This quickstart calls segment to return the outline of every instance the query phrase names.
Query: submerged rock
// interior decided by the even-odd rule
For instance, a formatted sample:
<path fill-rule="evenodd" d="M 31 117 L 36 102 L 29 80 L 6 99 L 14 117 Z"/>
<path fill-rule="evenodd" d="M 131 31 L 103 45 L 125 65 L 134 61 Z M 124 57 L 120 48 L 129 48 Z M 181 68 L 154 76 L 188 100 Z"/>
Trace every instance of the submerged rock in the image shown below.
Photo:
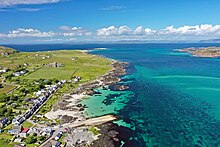
<path fill-rule="evenodd" d="M 110 123 L 106 123 L 99 126 L 98 127 L 100 130 L 101 135 L 100 135 L 98 140 L 93 141 L 92 146 L 103 147 L 103 146 L 110 147 L 121 147 L 119 146 L 128 147 L 142 147 L 146 146 L 143 140 L 143 139 L 138 136 L 137 136 L 136 132 L 126 127 L 116 125 L 118 124 Z M 136 139 L 133 138 L 138 138 L 138 142 Z M 122 142 L 124 142 L 123 146 L 122 143 Z"/>

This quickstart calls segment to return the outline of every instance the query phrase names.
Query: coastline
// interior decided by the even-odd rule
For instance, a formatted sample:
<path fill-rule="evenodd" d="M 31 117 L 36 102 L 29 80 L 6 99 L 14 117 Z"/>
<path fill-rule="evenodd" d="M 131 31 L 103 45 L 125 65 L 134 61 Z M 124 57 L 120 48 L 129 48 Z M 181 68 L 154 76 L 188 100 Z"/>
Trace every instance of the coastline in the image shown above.
<path fill-rule="evenodd" d="M 98 93 L 94 90 L 100 87 L 105 88 L 112 85 L 116 84 L 121 81 L 120 76 L 122 76 L 126 74 L 126 68 L 128 67 L 128 63 L 126 62 L 122 62 L 115 60 L 107 58 L 107 59 L 112 61 L 112 69 L 105 74 L 99 77 L 95 80 L 82 84 L 77 88 L 72 90 L 73 92 L 68 93 L 63 95 L 61 100 L 56 104 L 53 107 L 51 111 L 46 113 L 45 116 L 46 117 L 51 120 L 60 119 L 60 123 L 63 127 L 64 126 L 68 124 L 76 124 L 89 119 L 91 119 L 91 117 L 86 116 L 84 112 L 85 112 L 86 105 L 82 105 L 80 102 L 87 97 Z M 109 130 L 113 129 L 112 126 L 116 127 L 117 125 L 112 122 L 113 120 L 117 120 L 119 116 L 111 115 L 103 115 L 105 116 L 94 117 L 94 119 L 98 119 L 103 117 L 103 123 L 99 124 L 97 124 L 99 129 L 99 127 Z M 115 88 L 118 90 L 122 91 L 123 90 L 128 89 L 128 86 L 116 86 Z M 112 145 L 114 144 L 116 136 L 112 137 L 108 135 L 107 135 L 111 141 L 110 141 Z M 97 142 L 105 142 L 106 140 L 98 137 L 95 141 L 100 140 Z M 87 50 L 83 50 L 82 52 L 88 54 L 90 54 Z M 104 58 L 106 57 L 95 55 L 93 56 L 98 56 Z"/>
<path fill-rule="evenodd" d="M 72 92 L 63 95 L 61 100 L 56 104 L 54 105 L 52 110 L 51 111 L 46 113 L 45 116 L 49 119 L 55 119 L 59 117 L 61 115 L 65 116 L 69 116 L 69 118 L 75 116 L 80 116 L 80 120 L 85 120 L 87 116 L 83 116 L 82 113 L 83 112 L 85 107 L 87 107 L 79 103 L 83 100 L 83 99 L 89 96 L 96 94 L 95 90 L 96 88 L 109 86 L 118 83 L 122 79 L 118 78 L 126 74 L 126 69 L 124 69 L 128 66 L 128 62 L 122 62 L 114 60 L 112 60 L 112 69 L 105 74 L 95 80 L 86 83 L 79 86 L 79 88 L 73 89 Z M 126 88 L 123 86 L 119 87 L 118 88 L 117 86 L 118 90 L 123 90 Z M 86 54 L 88 52 L 82 51 Z"/>
<path fill-rule="evenodd" d="M 219 47 L 215 47 L 215 46 L 213 47 L 203 47 L 197 48 L 193 47 L 181 49 L 177 49 L 178 52 L 182 52 L 187 53 L 193 56 L 194 57 L 209 58 L 219 58 L 220 56 L 220 49 Z"/>
<path fill-rule="evenodd" d="M 79 103 L 88 96 L 96 94 L 95 89 L 99 87 L 106 87 L 113 84 L 120 82 L 120 77 L 127 73 L 125 68 L 128 66 L 128 63 L 118 61 L 111 59 L 98 55 L 90 54 L 89 50 L 70 50 L 72 51 L 64 50 L 55 50 L 57 51 L 52 51 L 24 52 L 17 52 L 17 54 L 8 58 L 2 58 L 8 61 L 15 56 L 19 56 L 17 63 L 24 63 L 24 68 L 31 71 L 23 77 L 18 78 L 26 78 L 32 76 L 32 79 L 37 79 L 42 78 L 49 79 L 52 77 L 57 77 L 64 81 L 65 80 L 66 85 L 64 85 L 49 98 L 47 102 L 42 105 L 31 117 L 26 120 L 27 123 L 33 124 L 33 128 L 41 130 L 48 127 L 54 130 L 54 133 L 44 142 L 40 145 L 43 146 L 46 144 L 51 143 L 60 132 L 65 132 L 66 136 L 64 138 L 68 141 L 68 134 L 67 130 L 72 131 L 72 128 L 80 129 L 84 128 L 87 129 L 84 133 L 90 134 L 90 137 L 84 138 L 86 142 L 91 143 L 91 140 L 95 140 L 98 139 L 96 134 L 91 135 L 94 132 L 88 130 L 91 127 L 111 122 L 119 118 L 115 115 L 109 114 L 101 116 L 95 117 L 90 117 L 86 116 L 84 112 L 86 106 Z M 42 64 L 40 69 L 46 68 L 46 73 L 50 73 L 50 76 L 47 76 L 44 71 L 34 70 L 32 72 L 31 68 L 40 65 L 35 65 L 35 59 L 41 60 Z M 51 60 L 55 60 L 57 64 L 66 65 L 59 68 L 57 67 L 49 68 L 46 66 L 50 64 L 50 59 Z M 65 73 L 59 73 L 63 70 L 71 72 L 71 74 L 64 76 Z M 77 75 L 73 76 L 72 72 L 73 70 L 77 71 Z M 125 87 L 116 87 L 121 90 L 126 89 Z M 29 61 L 23 60 L 27 58 L 33 59 Z M 10 64 L 6 64 L 3 66 L 10 66 Z M 49 61 L 45 60 L 46 56 Z M 79 67 L 82 69 L 78 72 Z M 59 60 L 55 58 L 59 56 Z M 35 76 L 32 74 L 39 74 Z M 70 75 L 72 78 L 68 79 Z M 54 56 L 50 55 L 54 53 Z M 49 71 L 52 69 L 54 71 Z M 12 71 L 15 69 L 11 69 Z M 30 83 L 32 82 L 30 79 Z M 91 62 L 92 60 L 93 64 Z"/>

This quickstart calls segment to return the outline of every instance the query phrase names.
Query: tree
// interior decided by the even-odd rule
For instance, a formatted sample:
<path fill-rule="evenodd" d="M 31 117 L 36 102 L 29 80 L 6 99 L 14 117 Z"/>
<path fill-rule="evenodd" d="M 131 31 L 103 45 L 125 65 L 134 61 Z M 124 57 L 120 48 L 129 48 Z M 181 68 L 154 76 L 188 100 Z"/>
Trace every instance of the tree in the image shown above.
<path fill-rule="evenodd" d="M 6 94 L 0 94 L 0 102 L 6 102 L 10 99 L 9 98 Z"/>
<path fill-rule="evenodd" d="M 0 116 L 5 116 L 3 115 L 7 112 L 7 108 L 5 107 L 1 108 L 0 109 Z"/>
<path fill-rule="evenodd" d="M 42 141 L 46 138 L 44 136 L 40 136 L 38 137 L 39 141 Z"/>
<path fill-rule="evenodd" d="M 45 83 L 45 85 L 52 85 L 52 80 L 46 80 Z"/>
<path fill-rule="evenodd" d="M 26 140 L 27 145 L 28 144 L 32 144 L 36 142 L 38 140 L 33 136 L 28 136 Z"/>
<path fill-rule="evenodd" d="M 18 100 L 18 96 L 16 95 L 12 95 L 10 98 L 11 101 L 17 101 Z"/>
<path fill-rule="evenodd" d="M 33 136 L 37 136 L 37 133 L 33 133 Z"/>

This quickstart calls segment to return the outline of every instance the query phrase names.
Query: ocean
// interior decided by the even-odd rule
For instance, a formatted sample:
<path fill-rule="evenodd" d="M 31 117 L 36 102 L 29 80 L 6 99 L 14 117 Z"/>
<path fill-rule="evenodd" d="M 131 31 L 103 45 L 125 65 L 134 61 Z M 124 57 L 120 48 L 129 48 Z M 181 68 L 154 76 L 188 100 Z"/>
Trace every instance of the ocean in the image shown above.
<path fill-rule="evenodd" d="M 90 53 L 96 54 L 121 61 L 125 61 L 129 63 L 127 70 L 127 74 L 121 77 L 122 81 L 118 84 L 128 85 L 129 89 L 125 91 L 115 91 L 110 86 L 107 90 L 100 88 L 96 89 L 100 94 L 89 97 L 81 102 L 87 106 L 85 114 L 89 116 L 99 116 L 107 114 L 115 114 L 119 116 L 120 120 L 116 121 L 117 124 L 131 128 L 136 133 L 135 140 L 144 142 L 139 146 L 162 147 L 212 147 L 216 147 L 220 146 L 220 59 L 214 58 L 203 58 L 193 57 L 189 54 L 177 52 L 176 49 L 188 47 L 220 46 L 220 44 L 180 44 L 110 44 L 66 45 L 16 45 L 9 45 L 21 51 L 36 51 L 60 49 L 80 49 L 103 48 L 108 48 L 105 50 L 94 50 Z"/>

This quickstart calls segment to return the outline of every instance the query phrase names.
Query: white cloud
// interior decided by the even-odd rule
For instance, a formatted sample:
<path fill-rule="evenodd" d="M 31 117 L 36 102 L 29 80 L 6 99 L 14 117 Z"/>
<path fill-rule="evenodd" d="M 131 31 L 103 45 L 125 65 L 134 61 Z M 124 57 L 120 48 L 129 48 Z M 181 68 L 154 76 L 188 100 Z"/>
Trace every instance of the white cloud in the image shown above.
<path fill-rule="evenodd" d="M 73 37 L 90 36 L 91 34 L 91 32 L 84 29 L 80 27 L 73 27 L 65 26 L 61 26 L 60 29 L 63 32 L 58 32 L 48 31 L 46 32 L 31 28 L 19 28 L 14 30 L 8 31 L 10 32 L 3 34 L 5 33 L 0 33 L 0 38 L 14 38 L 31 37 L 43 38 L 59 36 L 66 37 L 70 37 L 75 36 Z"/>
<path fill-rule="evenodd" d="M 115 26 L 111 26 L 107 28 L 102 28 L 97 30 L 97 35 L 100 36 L 115 36 L 119 34 L 118 32 L 118 28 L 115 27 Z"/>
<path fill-rule="evenodd" d="M 65 26 L 61 26 L 58 28 L 64 32 L 60 33 L 61 34 L 64 36 L 90 36 L 91 34 L 91 32 L 87 30 L 80 27 L 73 27 Z"/>
<path fill-rule="evenodd" d="M 97 30 L 97 35 L 100 39 L 102 38 L 112 40 L 124 40 L 122 39 L 128 40 L 132 39 L 135 40 L 139 40 L 137 39 L 143 40 L 145 39 L 148 40 L 195 40 L 208 39 L 219 38 L 220 36 L 220 25 L 201 24 L 203 25 L 188 26 L 188 25 L 175 28 L 174 26 L 169 26 L 163 29 L 160 29 L 156 30 L 148 28 L 144 28 L 143 26 L 139 26 L 133 30 L 130 28 L 126 26 L 122 26 L 118 27 L 114 26 L 103 28 Z"/>
<path fill-rule="evenodd" d="M 0 38 L 2 38 L 6 37 L 5 34 L 0 33 Z"/>
<path fill-rule="evenodd" d="M 138 27 L 134 30 L 133 30 L 127 26 L 122 26 L 118 27 L 118 28 L 114 26 L 110 26 L 110 27 L 98 29 L 97 32 L 97 36 L 101 36 L 105 37 L 112 36 L 141 36 L 154 33 L 157 31 L 153 30 L 152 30 L 148 28 L 145 28 L 145 29 L 141 26 Z"/>
<path fill-rule="evenodd" d="M 122 36 L 131 35 L 132 33 L 132 29 L 127 26 L 123 25 L 125 26 L 122 26 L 118 27 L 118 28 L 114 26 L 110 26 L 106 28 L 102 28 L 97 30 L 97 36 L 104 36 L 102 37 L 107 36 L 105 37 L 110 36 Z"/>
<path fill-rule="evenodd" d="M 8 7 L 18 5 L 33 5 L 42 4 L 57 3 L 63 0 L 0 0 L 0 7 Z"/>
<path fill-rule="evenodd" d="M 134 31 L 134 35 L 142 35 L 146 32 L 145 31 L 142 26 L 137 27 Z"/>
<path fill-rule="evenodd" d="M 149 34 L 156 33 L 156 31 L 149 28 L 145 28 L 145 29 L 141 26 L 140 26 L 136 28 L 133 32 L 134 35 L 139 36 L 145 35 Z"/>
<path fill-rule="evenodd" d="M 214 36 L 215 35 L 220 35 L 220 25 L 215 25 L 205 24 L 201 24 L 203 25 L 187 26 L 183 26 L 178 28 L 174 28 L 174 26 L 170 26 L 166 28 L 162 31 L 161 30 L 162 35 L 164 32 L 164 34 L 168 34 L 185 35 L 192 35 L 197 36 L 210 35 Z"/>
<path fill-rule="evenodd" d="M 120 26 L 118 30 L 119 35 L 130 35 L 130 34 L 132 31 L 132 29 L 126 26 Z"/>
<path fill-rule="evenodd" d="M 7 33 L 0 33 L 0 39 L 9 40 L 13 41 L 12 37 L 13 38 L 19 38 L 21 39 L 26 38 L 30 40 L 34 38 L 39 40 L 49 41 L 61 41 L 59 42 L 71 40 L 72 39 L 73 42 L 76 38 L 77 41 L 109 41 L 132 40 L 139 40 L 143 41 L 147 40 L 166 41 L 194 41 L 205 40 L 216 39 L 220 38 L 220 25 L 201 24 L 203 25 L 198 25 L 190 26 L 188 25 L 179 27 L 169 26 L 165 28 L 161 29 L 156 29 L 146 28 L 142 26 L 139 26 L 133 29 L 125 25 L 120 26 L 116 27 L 117 26 L 112 26 L 101 28 L 95 31 L 90 31 L 81 27 L 60 26 L 58 31 L 43 31 L 31 28 L 20 28 L 12 30 Z"/>
<path fill-rule="evenodd" d="M 42 32 L 36 29 L 29 28 L 29 29 L 18 28 L 18 29 L 10 31 L 9 32 L 8 34 L 4 34 L 3 37 L 13 38 L 18 37 L 51 37 L 55 36 L 55 33 L 51 31 L 47 32 Z"/>

